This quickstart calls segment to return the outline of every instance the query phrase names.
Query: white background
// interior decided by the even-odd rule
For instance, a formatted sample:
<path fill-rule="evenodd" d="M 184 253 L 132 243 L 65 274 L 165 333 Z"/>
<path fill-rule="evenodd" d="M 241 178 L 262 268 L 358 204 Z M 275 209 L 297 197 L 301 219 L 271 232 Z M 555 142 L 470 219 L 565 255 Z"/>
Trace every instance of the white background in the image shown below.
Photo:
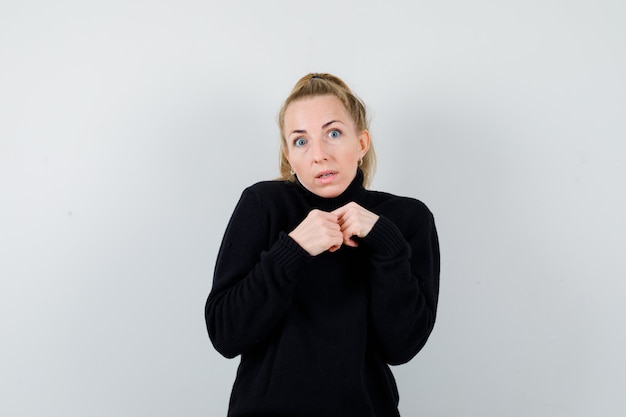
<path fill-rule="evenodd" d="M 225 226 L 244 186 L 277 176 L 278 134 L 274 118 L 296 79 L 311 71 L 328 71 L 341 77 L 368 103 L 380 168 L 372 188 L 420 198 L 435 212 L 443 256 L 439 318 L 428 346 L 410 363 L 396 368 L 403 416 L 622 416 L 626 414 L 625 250 L 626 244 L 626 4 L 623 0 L 427 1 L 133 1 L 3 0 L 0 4 L 0 406 L 1 416 L 224 416 L 238 360 L 225 360 L 214 351 L 206 334 L 202 309 L 211 285 L 214 262 Z"/>

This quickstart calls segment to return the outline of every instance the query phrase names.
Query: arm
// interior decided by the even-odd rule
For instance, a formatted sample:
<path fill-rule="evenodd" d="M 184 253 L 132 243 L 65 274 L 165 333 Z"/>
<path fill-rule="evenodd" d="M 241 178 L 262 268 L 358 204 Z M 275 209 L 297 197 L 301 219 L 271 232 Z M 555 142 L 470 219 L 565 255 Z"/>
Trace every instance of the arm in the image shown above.
<path fill-rule="evenodd" d="M 382 215 L 363 241 L 371 251 L 372 276 L 371 281 L 371 318 L 376 341 L 381 355 L 390 364 L 402 364 L 413 358 L 425 344 L 433 328 L 435 321 L 439 287 L 439 245 L 433 217 L 426 207 L 420 203 L 405 214 L 412 230 L 405 237 L 392 221 Z"/>
<path fill-rule="evenodd" d="M 310 256 L 292 239 L 283 232 L 270 247 L 268 220 L 264 207 L 255 194 L 248 189 L 243 194 L 232 216 L 224 236 L 216 262 L 213 285 L 205 307 L 205 316 L 208 333 L 215 348 L 224 356 L 232 358 L 251 349 L 258 343 L 264 340 L 275 327 L 288 309 L 296 279 L 296 271 Z"/>

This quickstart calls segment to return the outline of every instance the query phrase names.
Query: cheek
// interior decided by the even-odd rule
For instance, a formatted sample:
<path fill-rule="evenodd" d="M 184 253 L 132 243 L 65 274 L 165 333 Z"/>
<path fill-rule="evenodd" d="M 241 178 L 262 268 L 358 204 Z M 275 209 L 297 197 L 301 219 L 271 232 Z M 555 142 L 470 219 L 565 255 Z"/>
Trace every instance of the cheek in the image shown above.
<path fill-rule="evenodd" d="M 346 150 L 343 154 L 343 160 L 349 162 L 356 162 L 358 161 L 360 157 L 359 150 L 356 148 L 352 148 L 348 150 Z"/>
<path fill-rule="evenodd" d="M 289 163 L 293 168 L 295 168 L 302 164 L 302 158 L 295 153 L 297 152 L 292 152 L 287 155 L 286 156 Z"/>

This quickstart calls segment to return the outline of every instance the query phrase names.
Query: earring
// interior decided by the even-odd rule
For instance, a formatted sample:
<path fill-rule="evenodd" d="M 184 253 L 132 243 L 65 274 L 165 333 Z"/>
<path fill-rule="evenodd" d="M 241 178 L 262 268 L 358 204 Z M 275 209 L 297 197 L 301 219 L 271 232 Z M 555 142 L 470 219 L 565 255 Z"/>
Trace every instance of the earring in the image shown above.
<path fill-rule="evenodd" d="M 358 167 L 361 167 L 363 164 L 363 158 L 362 156 L 359 160 L 358 165 Z"/>
<path fill-rule="evenodd" d="M 295 176 L 295 172 L 292 168 L 290 171 L 290 174 L 293 176 Z"/>

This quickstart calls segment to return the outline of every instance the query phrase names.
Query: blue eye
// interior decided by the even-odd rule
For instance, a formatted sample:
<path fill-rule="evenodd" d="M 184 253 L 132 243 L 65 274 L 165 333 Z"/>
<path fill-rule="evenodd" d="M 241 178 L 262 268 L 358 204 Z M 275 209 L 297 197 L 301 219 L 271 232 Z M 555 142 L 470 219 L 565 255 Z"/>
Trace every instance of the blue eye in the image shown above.
<path fill-rule="evenodd" d="M 341 132 L 338 130 L 333 130 L 329 132 L 328 136 L 333 139 L 336 139 L 340 137 L 341 136 Z"/>
<path fill-rule="evenodd" d="M 302 147 L 303 146 L 307 143 L 306 139 L 302 138 L 299 138 L 294 141 L 294 146 L 298 147 Z"/>

